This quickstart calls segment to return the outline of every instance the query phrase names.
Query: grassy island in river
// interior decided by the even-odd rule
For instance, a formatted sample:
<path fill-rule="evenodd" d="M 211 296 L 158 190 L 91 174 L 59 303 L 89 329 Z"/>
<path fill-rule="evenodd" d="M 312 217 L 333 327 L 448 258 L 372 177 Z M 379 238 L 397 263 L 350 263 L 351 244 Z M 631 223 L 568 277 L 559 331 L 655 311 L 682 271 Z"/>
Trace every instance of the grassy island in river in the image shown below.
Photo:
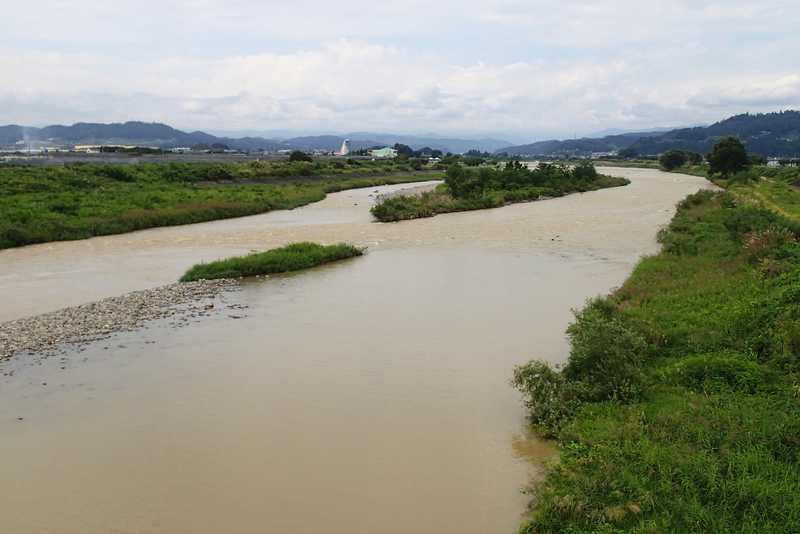
<path fill-rule="evenodd" d="M 625 284 L 609 296 L 589 302 L 568 330 L 572 348 L 566 367 L 557 371 L 538 361 L 515 369 L 513 384 L 522 391 L 533 423 L 545 434 L 557 438 L 562 448 L 561 459 L 535 491 L 531 520 L 520 529 L 522 533 L 691 532 L 800 532 L 800 222 L 765 207 L 756 199 L 729 192 L 702 191 L 683 200 L 670 226 L 659 234 L 663 252 L 641 261 Z"/>
<path fill-rule="evenodd" d="M 397 195 L 385 199 L 372 208 L 372 213 L 379 221 L 388 222 L 428 217 L 443 213 L 493 208 L 509 204 L 563 196 L 571 193 L 591 191 L 611 187 L 623 186 L 630 183 L 627 179 L 600 175 L 591 163 L 582 163 L 573 167 L 551 164 L 541 164 L 533 170 L 518 162 L 510 162 L 502 167 L 484 167 L 477 169 L 469 169 L 456 164 L 450 166 L 445 177 L 445 182 L 435 190 L 417 195 Z"/>
<path fill-rule="evenodd" d="M 134 164 L 72 164 L 60 166 L 0 166 L 0 249 L 53 241 L 81 239 L 97 236 L 122 233 L 154 227 L 186 224 L 256 214 L 278 209 L 291 209 L 321 200 L 329 193 L 349 189 L 436 179 L 441 177 L 440 173 L 416 172 L 409 165 L 394 162 L 338 161 L 322 162 L 162 163 Z"/>
<path fill-rule="evenodd" d="M 313 243 L 296 243 L 263 252 L 206 263 L 196 264 L 181 277 L 180 282 L 189 282 L 204 279 L 208 280 L 212 279 L 233 278 L 245 277 L 302 270 L 328 263 L 363 255 L 363 250 L 352 245 L 342 243 L 326 246 Z"/>

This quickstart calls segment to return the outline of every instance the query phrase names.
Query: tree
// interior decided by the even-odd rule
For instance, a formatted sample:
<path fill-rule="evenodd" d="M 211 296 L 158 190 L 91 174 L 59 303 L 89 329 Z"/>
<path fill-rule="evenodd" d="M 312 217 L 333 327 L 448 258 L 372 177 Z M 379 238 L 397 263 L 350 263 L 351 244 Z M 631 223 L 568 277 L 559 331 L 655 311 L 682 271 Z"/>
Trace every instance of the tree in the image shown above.
<path fill-rule="evenodd" d="M 626 159 L 630 159 L 634 158 L 639 155 L 638 151 L 636 149 L 632 148 L 626 148 L 624 149 L 619 151 L 618 156 L 623 158 Z"/>
<path fill-rule="evenodd" d="M 696 152 L 687 151 L 689 152 L 685 152 L 687 157 L 690 164 L 695 165 L 699 165 L 703 163 L 703 156 Z"/>
<path fill-rule="evenodd" d="M 706 156 L 709 163 L 711 173 L 720 174 L 726 177 L 734 173 L 741 171 L 748 167 L 749 161 L 746 149 L 740 140 L 734 137 L 727 137 L 717 142 L 710 153 Z"/>
<path fill-rule="evenodd" d="M 767 160 L 764 156 L 757 154 L 752 154 L 749 158 L 750 164 L 753 165 L 760 166 L 765 165 L 767 164 Z"/>
<path fill-rule="evenodd" d="M 408 158 L 413 156 L 414 151 L 409 146 L 404 144 L 396 143 L 393 148 L 397 151 L 398 157 L 404 158 Z"/>
<path fill-rule="evenodd" d="M 689 158 L 685 152 L 678 150 L 670 150 L 660 156 L 659 161 L 662 168 L 668 171 L 673 170 L 686 164 Z"/>
<path fill-rule="evenodd" d="M 575 178 L 581 180 L 590 181 L 595 180 L 598 176 L 596 169 L 593 164 L 589 161 L 582 161 L 573 169 L 572 173 Z"/>
<path fill-rule="evenodd" d="M 302 151 L 298 150 L 295 150 L 290 153 L 289 160 L 291 162 L 312 162 L 313 158 L 309 155 Z"/>
<path fill-rule="evenodd" d="M 445 182 L 449 189 L 452 196 L 458 198 L 476 196 L 483 192 L 483 185 L 475 172 L 468 171 L 458 164 L 449 165 L 445 178 Z"/>

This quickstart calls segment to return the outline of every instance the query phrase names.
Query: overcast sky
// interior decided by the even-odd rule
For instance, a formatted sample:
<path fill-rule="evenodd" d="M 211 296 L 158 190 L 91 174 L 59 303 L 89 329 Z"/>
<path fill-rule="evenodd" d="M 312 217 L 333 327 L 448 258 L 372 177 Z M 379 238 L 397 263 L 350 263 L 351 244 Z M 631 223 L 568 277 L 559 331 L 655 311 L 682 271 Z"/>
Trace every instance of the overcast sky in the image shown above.
<path fill-rule="evenodd" d="M 378 131 L 454 134 L 489 134 L 519 140 L 564 137 L 612 128 L 628 129 L 712 122 L 735 113 L 800 108 L 800 3 L 796 0 L 606 0 L 514 0 L 366 1 L 148 0 L 101 2 L 62 0 L 7 2 L 0 15 L 0 122 L 33 125 L 87 121 L 105 122 L 131 120 L 161 121 L 185 129 L 227 130 Z"/>

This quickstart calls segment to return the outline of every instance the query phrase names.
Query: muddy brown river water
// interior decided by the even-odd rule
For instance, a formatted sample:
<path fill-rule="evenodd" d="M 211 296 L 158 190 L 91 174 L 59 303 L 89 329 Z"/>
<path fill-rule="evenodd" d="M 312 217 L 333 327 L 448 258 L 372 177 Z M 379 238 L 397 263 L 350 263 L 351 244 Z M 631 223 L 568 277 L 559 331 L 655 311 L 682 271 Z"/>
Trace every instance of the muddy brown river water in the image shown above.
<path fill-rule="evenodd" d="M 62 357 L 42 359 L 25 355 L 0 364 L 0 477 L 5 491 L 0 503 L 0 532 L 19 533 L 375 533 L 511 533 L 520 524 L 527 499 L 519 490 L 538 474 L 554 449 L 528 433 L 518 395 L 507 385 L 513 366 L 534 357 L 563 362 L 569 349 L 563 335 L 573 307 L 622 283 L 641 255 L 656 251 L 655 234 L 671 217 L 676 201 L 708 184 L 700 178 L 640 169 L 605 170 L 632 179 L 630 186 L 528 204 L 392 224 L 372 223 L 368 210 L 374 196 L 403 186 L 341 192 L 305 209 L 0 252 L 0 322 L 174 281 L 192 263 L 301 240 L 325 242 L 348 241 L 370 247 L 366 256 L 306 272 L 244 283 L 226 299 L 248 306 L 239 320 L 223 314 L 200 318 L 180 330 L 158 321 L 141 331 L 122 334 Z"/>

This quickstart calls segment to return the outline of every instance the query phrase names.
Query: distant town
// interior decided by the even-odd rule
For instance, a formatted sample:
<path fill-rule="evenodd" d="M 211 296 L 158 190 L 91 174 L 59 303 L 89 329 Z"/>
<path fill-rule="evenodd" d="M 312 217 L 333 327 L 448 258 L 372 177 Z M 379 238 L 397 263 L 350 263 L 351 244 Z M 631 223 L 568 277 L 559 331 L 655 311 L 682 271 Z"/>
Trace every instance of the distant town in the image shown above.
<path fill-rule="evenodd" d="M 750 153 L 760 156 L 771 166 L 796 165 L 800 159 L 800 111 L 787 110 L 772 113 L 737 115 L 708 126 L 668 130 L 633 132 L 596 137 L 539 141 L 522 145 L 514 145 L 501 139 L 476 139 L 372 133 L 354 133 L 350 135 L 320 135 L 279 139 L 256 137 L 219 137 L 201 131 L 185 132 L 164 124 L 135 122 L 105 124 L 95 123 L 79 123 L 69 126 L 56 125 L 40 128 L 12 125 L 0 126 L 0 161 L 56 162 L 90 160 L 117 161 L 162 160 L 175 157 L 185 161 L 228 159 L 281 159 L 297 150 L 314 157 L 337 157 L 387 159 L 400 157 L 441 158 L 451 154 L 491 159 L 552 160 L 591 159 L 595 160 L 636 159 L 654 160 L 673 149 L 705 155 L 720 138 L 736 137 L 744 143 Z"/>

